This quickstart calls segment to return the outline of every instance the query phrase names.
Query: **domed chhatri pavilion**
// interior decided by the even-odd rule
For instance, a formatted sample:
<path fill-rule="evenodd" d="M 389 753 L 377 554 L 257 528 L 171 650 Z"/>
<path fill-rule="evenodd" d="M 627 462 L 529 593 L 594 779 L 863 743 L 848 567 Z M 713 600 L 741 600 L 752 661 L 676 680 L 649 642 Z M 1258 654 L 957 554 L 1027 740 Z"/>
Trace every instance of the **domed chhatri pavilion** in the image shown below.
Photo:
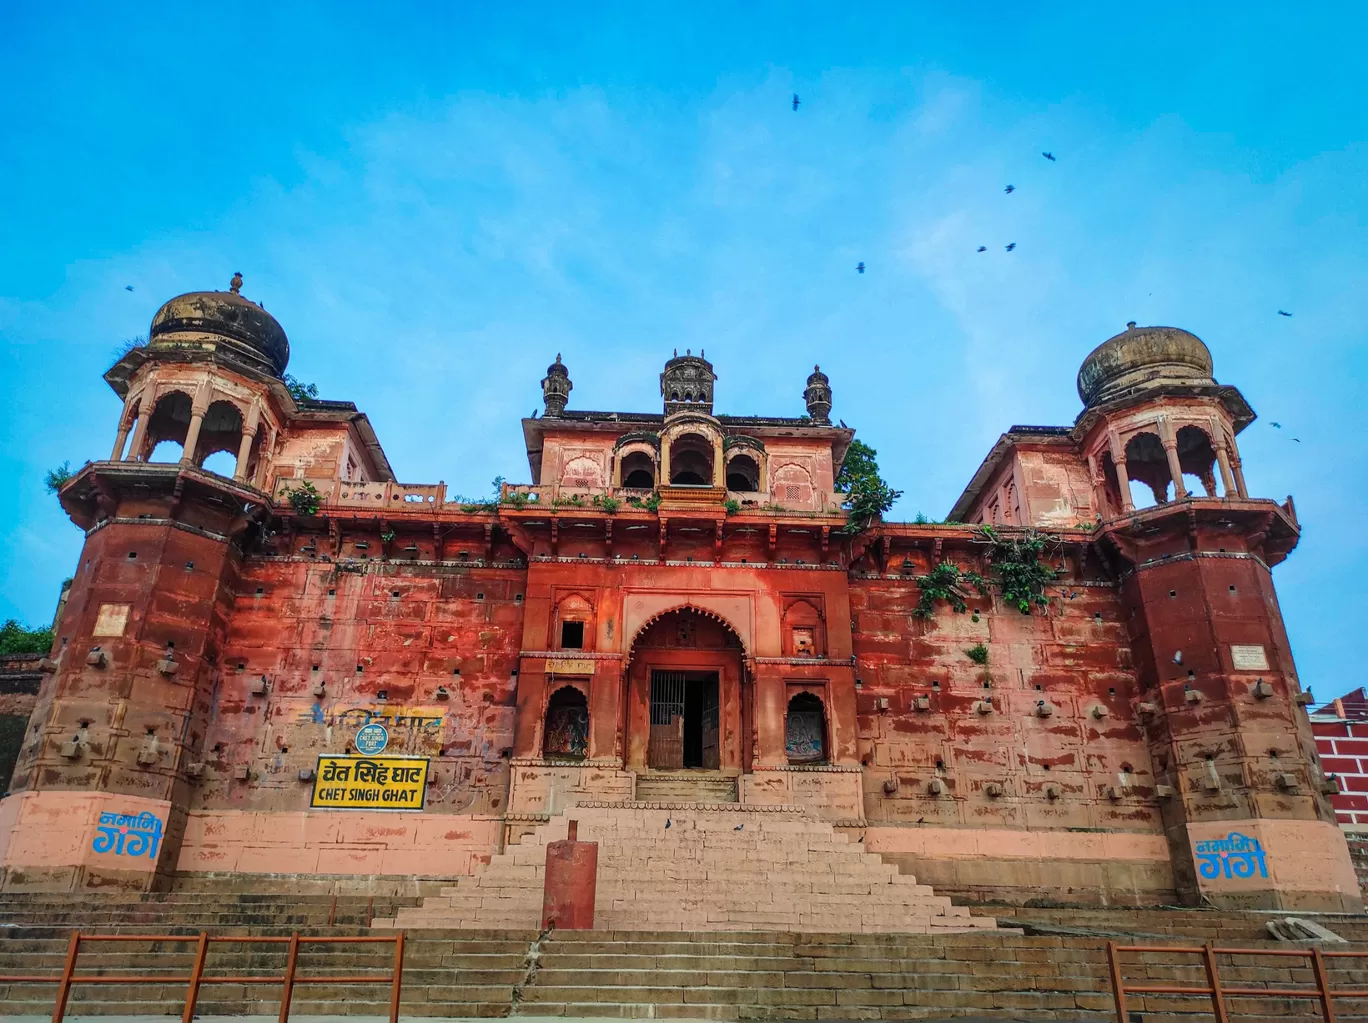
<path fill-rule="evenodd" d="M 406 926 L 535 926 L 542 893 L 518 849 L 564 831 L 570 813 L 600 842 L 600 917 L 621 930 L 692 926 L 897 931 L 992 926 L 947 901 L 1361 909 L 1360 893 L 1319 762 L 1270 574 L 1299 541 L 1294 505 L 1248 495 L 1236 438 L 1255 416 L 1237 389 L 1217 382 L 1207 345 L 1179 328 L 1129 326 L 1088 354 L 1077 377 L 1082 409 L 1072 426 L 1013 426 L 998 440 L 942 523 L 849 525 L 837 479 L 855 431 L 831 422 L 840 382 L 793 367 L 806 415 L 737 415 L 716 411 L 718 376 L 700 349 L 665 361 L 656 411 L 576 410 L 570 368 L 558 354 L 541 382 L 545 412 L 522 421 L 529 475 L 486 504 L 450 499 L 443 485 L 398 483 L 366 416 L 348 402 L 300 399 L 282 382 L 290 351 L 284 329 L 233 280 L 230 291 L 180 295 L 157 311 L 148 339 L 105 374 L 123 404 L 109 458 L 87 463 L 59 495 L 87 539 L 0 817 L 0 884 L 5 890 L 170 889 L 211 875 L 243 889 L 328 883 L 339 891 L 399 879 L 448 894 L 407 912 Z M 661 864 L 696 846 L 721 863 L 784 862 L 747 888 L 707 886 Z M 1002 572 L 1035 562 L 1000 541 L 1041 539 L 1039 601 L 1004 594 Z M 603 893 L 647 876 L 670 908 Z"/>

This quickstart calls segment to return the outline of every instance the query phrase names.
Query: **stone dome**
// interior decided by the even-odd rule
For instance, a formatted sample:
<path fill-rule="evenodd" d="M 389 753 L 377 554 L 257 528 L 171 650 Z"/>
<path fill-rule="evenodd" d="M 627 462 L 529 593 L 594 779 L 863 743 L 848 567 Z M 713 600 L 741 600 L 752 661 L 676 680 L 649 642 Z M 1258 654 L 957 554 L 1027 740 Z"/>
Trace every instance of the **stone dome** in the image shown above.
<path fill-rule="evenodd" d="M 264 308 L 237 293 L 241 275 L 234 277 L 234 289 L 230 291 L 192 292 L 175 297 L 163 305 L 154 316 L 149 333 L 149 348 L 184 346 L 225 350 L 243 362 L 278 377 L 283 374 L 289 360 L 289 343 L 283 328 Z"/>
<path fill-rule="evenodd" d="M 1214 386 L 1213 363 L 1208 347 L 1193 334 L 1178 328 L 1161 326 L 1139 327 L 1132 321 L 1125 331 L 1107 340 L 1092 351 L 1083 362 L 1077 377 L 1077 390 L 1085 406 L 1091 407 L 1158 388 L 1174 386 Z"/>

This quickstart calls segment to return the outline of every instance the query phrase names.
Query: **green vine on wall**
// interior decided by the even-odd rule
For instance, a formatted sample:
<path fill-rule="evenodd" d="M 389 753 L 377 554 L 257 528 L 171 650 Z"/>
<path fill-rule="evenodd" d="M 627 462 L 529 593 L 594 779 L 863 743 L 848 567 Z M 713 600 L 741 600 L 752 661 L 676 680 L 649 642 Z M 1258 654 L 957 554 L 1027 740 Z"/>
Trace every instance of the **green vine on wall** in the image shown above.
<path fill-rule="evenodd" d="M 1031 614 L 1033 608 L 1046 608 L 1049 601 L 1044 592 L 1045 585 L 1057 579 L 1062 572 L 1045 564 L 1040 560 L 1048 547 L 1059 547 L 1058 538 L 1028 528 L 1016 536 L 1005 536 L 997 532 L 992 525 L 983 525 L 974 542 L 988 545 L 987 560 L 995 576 L 994 580 L 1005 600 L 1016 607 L 1023 614 Z"/>
<path fill-rule="evenodd" d="M 929 574 L 918 577 L 916 581 L 921 592 L 918 604 L 912 613 L 915 617 L 930 618 L 938 601 L 949 603 L 953 611 L 958 614 L 966 613 L 968 596 L 965 587 L 971 584 L 983 597 L 988 595 L 987 583 L 979 573 L 971 571 L 963 571 L 956 565 L 944 561 L 934 567 Z"/>
<path fill-rule="evenodd" d="M 295 513 L 304 516 L 312 516 L 317 514 L 322 505 L 322 495 L 311 482 L 305 480 L 299 486 L 292 488 L 287 487 L 283 493 Z"/>

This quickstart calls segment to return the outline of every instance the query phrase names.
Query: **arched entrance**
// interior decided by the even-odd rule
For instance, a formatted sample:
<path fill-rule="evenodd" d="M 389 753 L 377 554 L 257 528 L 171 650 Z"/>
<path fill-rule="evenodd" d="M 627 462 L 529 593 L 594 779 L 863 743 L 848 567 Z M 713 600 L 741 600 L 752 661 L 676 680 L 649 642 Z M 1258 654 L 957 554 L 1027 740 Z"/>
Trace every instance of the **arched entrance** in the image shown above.
<path fill-rule="evenodd" d="M 631 645 L 627 670 L 626 722 L 628 738 L 627 768 L 638 772 L 692 770 L 739 773 L 749 761 L 748 724 L 751 689 L 745 667 L 745 652 L 737 632 L 719 616 L 687 606 L 662 613 L 643 626 Z"/>

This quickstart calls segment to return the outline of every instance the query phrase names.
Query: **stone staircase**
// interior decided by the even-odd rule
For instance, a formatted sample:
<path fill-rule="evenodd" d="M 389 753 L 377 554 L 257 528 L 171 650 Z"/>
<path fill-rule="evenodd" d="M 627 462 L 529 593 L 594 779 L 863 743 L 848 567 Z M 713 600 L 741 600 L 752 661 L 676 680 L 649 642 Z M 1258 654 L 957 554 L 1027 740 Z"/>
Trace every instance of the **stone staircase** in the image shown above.
<path fill-rule="evenodd" d="M 943 934 L 798 934 L 785 931 L 554 932 L 457 930 L 409 932 L 401 1009 L 405 1017 L 557 1016 L 739 1020 L 942 1019 L 970 1014 L 979 1019 L 1105 1021 L 1113 1019 L 1104 940 L 1098 936 L 1024 934 L 1003 929 Z M 87 893 L 64 895 L 0 895 L 0 943 L 0 974 L 59 975 L 70 930 L 132 933 L 218 933 L 362 936 L 368 911 L 386 906 L 382 898 L 298 896 L 198 892 L 190 896 Z M 1194 938 L 1243 947 L 1287 949 L 1260 939 L 1269 913 L 1182 909 L 1059 909 L 1003 909 L 1025 928 L 1067 926 L 1121 936 L 1129 943 L 1194 945 Z M 131 943 L 92 945 L 80 957 L 80 974 L 163 976 L 159 984 L 76 985 L 68 1016 L 180 1014 L 194 945 Z M 385 1017 L 390 993 L 386 984 L 306 983 L 294 991 L 293 1014 Z M 347 945 L 324 948 L 305 946 L 301 954 L 301 976 L 385 974 L 392 963 L 389 946 Z M 1287 961 L 1221 955 L 1219 966 L 1228 986 L 1306 988 L 1310 970 Z M 278 1009 L 278 985 L 207 984 L 198 1005 L 200 1015 L 274 1015 Z M 1193 985 L 1204 981 L 1199 958 L 1168 952 L 1128 955 L 1126 976 L 1134 982 Z M 285 951 L 281 946 L 213 945 L 207 974 L 283 974 Z M 1316 1003 L 1298 999 L 1229 997 L 1226 1003 L 1232 1023 L 1318 1020 Z M 1148 1023 L 1210 1019 L 1209 1007 L 1199 999 L 1159 995 L 1133 998 L 1130 1007 Z M 52 1012 L 54 984 L 0 984 L 0 1015 L 47 1016 Z M 1368 960 L 1329 960 L 1331 989 L 1368 989 Z M 1351 938 L 1368 935 L 1368 915 L 1322 914 L 1313 918 Z M 1339 998 L 1334 1004 L 1340 1022 L 1368 1020 L 1368 1001 Z M 1368 950 L 1359 942 L 1338 949 Z"/>
<path fill-rule="evenodd" d="M 635 798 L 637 802 L 678 804 L 685 803 L 714 804 L 737 804 L 737 779 L 712 771 L 683 770 L 675 772 L 652 772 L 639 774 L 636 779 Z"/>
<path fill-rule="evenodd" d="M 565 839 L 568 819 L 578 820 L 580 840 L 599 842 L 595 930 L 644 931 L 717 931 L 780 930 L 793 932 L 942 933 L 996 928 L 993 918 L 975 917 L 838 833 L 828 824 L 807 818 L 799 808 L 714 805 L 604 804 L 576 806 L 493 858 L 484 869 L 427 899 L 419 907 L 400 909 L 394 919 L 374 921 L 378 929 L 536 928 L 540 923 L 547 842 Z"/>

